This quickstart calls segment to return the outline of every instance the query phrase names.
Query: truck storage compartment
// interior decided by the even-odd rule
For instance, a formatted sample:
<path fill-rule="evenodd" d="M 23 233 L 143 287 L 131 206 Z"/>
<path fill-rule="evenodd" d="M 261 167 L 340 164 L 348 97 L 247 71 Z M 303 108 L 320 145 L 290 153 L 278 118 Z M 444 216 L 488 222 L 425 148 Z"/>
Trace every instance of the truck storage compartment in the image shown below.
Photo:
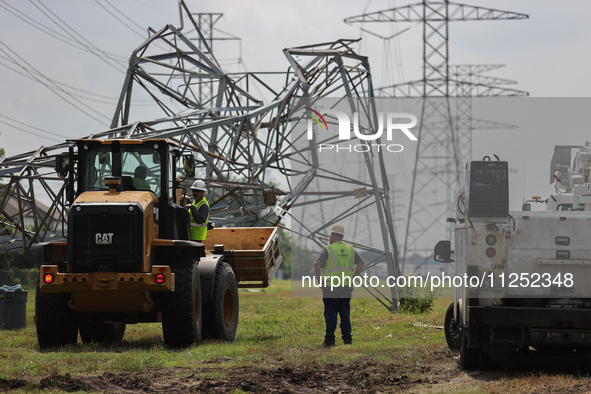
<path fill-rule="evenodd" d="M 511 238 L 507 250 L 507 264 L 505 286 L 508 296 L 529 297 L 587 299 L 591 297 L 591 289 L 589 275 L 589 266 L 591 266 L 591 248 L 588 231 L 591 226 L 591 212 L 577 211 L 537 211 L 525 212 L 511 212 L 515 222 L 515 230 L 510 234 Z"/>
<path fill-rule="evenodd" d="M 226 260 L 232 267 L 236 275 L 238 287 L 245 288 L 263 288 L 268 286 L 282 263 L 282 257 L 280 252 L 278 230 L 274 227 L 246 227 L 242 228 L 217 228 L 207 232 L 207 238 L 203 242 L 205 249 L 213 253 L 221 253 L 215 250 L 215 245 L 223 245 L 224 253 Z"/>

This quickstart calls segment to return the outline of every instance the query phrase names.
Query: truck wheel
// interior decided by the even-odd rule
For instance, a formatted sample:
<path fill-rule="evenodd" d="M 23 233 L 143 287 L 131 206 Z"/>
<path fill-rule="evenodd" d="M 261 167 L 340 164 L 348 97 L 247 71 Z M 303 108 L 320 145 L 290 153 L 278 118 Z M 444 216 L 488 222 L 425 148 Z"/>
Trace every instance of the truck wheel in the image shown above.
<path fill-rule="evenodd" d="M 453 315 L 454 305 L 453 301 L 449 306 L 446 313 L 444 323 L 445 336 L 448 346 L 452 350 L 459 350 L 461 345 L 461 335 L 460 328 L 457 321 Z"/>
<path fill-rule="evenodd" d="M 120 343 L 124 336 L 126 325 L 125 323 L 106 323 L 99 319 L 95 318 L 92 315 L 80 314 L 79 326 L 80 336 L 83 343 L 100 342 L 111 342 Z"/>
<path fill-rule="evenodd" d="M 164 340 L 167 346 L 174 348 L 182 348 L 191 346 L 193 344 L 199 344 L 201 340 L 202 320 L 201 289 L 199 275 L 197 265 L 194 260 L 174 260 L 169 263 L 172 271 L 175 275 L 175 292 L 162 293 L 162 324 Z"/>
<path fill-rule="evenodd" d="M 69 307 L 70 293 L 42 293 L 39 288 L 39 284 L 37 284 L 35 299 L 35 320 L 38 342 L 41 349 L 51 348 L 64 346 L 70 344 L 76 344 L 78 335 L 78 317 L 76 312 Z"/>
<path fill-rule="evenodd" d="M 239 299 L 236 278 L 232 269 L 228 263 L 224 262 L 219 264 L 215 277 L 212 299 L 204 306 L 204 333 L 207 338 L 217 339 L 227 341 L 234 341 L 239 318 Z"/>
<path fill-rule="evenodd" d="M 500 367 L 500 363 L 494 360 L 483 350 L 482 352 L 481 350 L 481 368 L 484 370 L 494 370 L 499 368 Z"/>
<path fill-rule="evenodd" d="M 480 349 L 468 348 L 468 336 L 466 332 L 463 332 L 461 336 L 460 359 L 461 368 L 468 370 L 475 370 L 479 368 L 480 360 Z"/>

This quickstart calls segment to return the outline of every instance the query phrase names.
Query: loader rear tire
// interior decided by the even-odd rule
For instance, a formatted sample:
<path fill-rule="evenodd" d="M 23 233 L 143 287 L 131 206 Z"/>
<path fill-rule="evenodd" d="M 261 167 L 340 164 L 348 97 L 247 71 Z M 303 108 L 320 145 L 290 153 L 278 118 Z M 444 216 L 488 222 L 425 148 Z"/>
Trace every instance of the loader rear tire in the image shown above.
<path fill-rule="evenodd" d="M 55 348 L 77 343 L 78 331 L 78 317 L 76 312 L 69 307 L 70 293 L 42 293 L 39 288 L 39 284 L 37 284 L 35 299 L 35 317 L 36 331 L 39 345 L 41 349 Z"/>
<path fill-rule="evenodd" d="M 212 299 L 204 306 L 204 324 L 203 331 L 206 338 L 216 339 L 226 341 L 234 341 L 238 324 L 239 316 L 239 298 L 236 278 L 232 269 L 228 263 L 223 262 L 218 265 L 215 277 Z"/>
<path fill-rule="evenodd" d="M 460 350 L 461 342 L 461 336 L 460 327 L 458 323 L 458 319 L 453 316 L 454 310 L 454 303 L 452 302 L 449 306 L 446 313 L 444 323 L 445 336 L 448 346 L 452 350 Z"/>
<path fill-rule="evenodd" d="M 162 324 L 164 340 L 167 346 L 171 348 L 185 348 L 201 342 L 202 322 L 202 308 L 201 287 L 197 265 L 194 260 L 181 259 L 168 262 L 175 276 L 175 291 L 172 292 L 162 293 Z"/>
<path fill-rule="evenodd" d="M 99 319 L 90 315 L 80 314 L 79 327 L 80 337 L 83 343 L 92 343 L 109 342 L 120 343 L 124 336 L 126 325 L 125 323 L 106 323 Z"/>

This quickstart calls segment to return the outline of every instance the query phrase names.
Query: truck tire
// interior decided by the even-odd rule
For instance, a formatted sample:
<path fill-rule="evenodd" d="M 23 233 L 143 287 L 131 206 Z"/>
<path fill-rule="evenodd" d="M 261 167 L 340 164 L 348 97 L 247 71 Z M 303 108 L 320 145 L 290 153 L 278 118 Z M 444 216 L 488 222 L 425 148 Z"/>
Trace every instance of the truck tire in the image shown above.
<path fill-rule="evenodd" d="M 76 312 L 69 307 L 70 293 L 42 293 L 39 288 L 39 284 L 37 284 L 35 299 L 35 320 L 37 337 L 40 348 L 43 349 L 59 347 L 77 343 L 78 331 L 78 317 Z"/>
<path fill-rule="evenodd" d="M 104 342 L 111 342 L 120 343 L 124 336 L 126 325 L 125 323 L 106 323 L 90 315 L 84 314 L 80 314 L 79 325 L 80 338 L 84 344 L 95 342 L 97 343 Z"/>
<path fill-rule="evenodd" d="M 175 274 L 175 291 L 172 292 L 162 293 L 162 324 L 164 340 L 167 346 L 171 348 L 183 348 L 188 347 L 194 344 L 199 344 L 201 340 L 202 320 L 201 287 L 197 265 L 194 260 L 179 259 L 169 262 L 173 273 Z"/>
<path fill-rule="evenodd" d="M 234 341 L 239 318 L 239 298 L 236 278 L 232 269 L 228 263 L 223 262 L 218 265 L 215 277 L 212 299 L 204 306 L 204 324 L 203 329 L 205 337 L 213 339 L 228 341 Z"/>
<path fill-rule="evenodd" d="M 483 350 L 480 355 L 481 359 L 481 368 L 484 370 L 495 370 L 499 368 L 500 367 L 500 363 L 494 360 Z"/>
<path fill-rule="evenodd" d="M 452 302 L 449 306 L 446 313 L 444 323 L 445 336 L 448 346 L 452 350 L 459 350 L 461 345 L 461 335 L 460 328 L 457 321 L 453 316 L 454 310 L 454 303 Z"/>
<path fill-rule="evenodd" d="M 481 350 L 479 349 L 468 348 L 468 334 L 464 331 L 461 336 L 460 359 L 461 368 L 467 370 L 475 370 L 479 368 L 480 360 L 480 354 Z"/>

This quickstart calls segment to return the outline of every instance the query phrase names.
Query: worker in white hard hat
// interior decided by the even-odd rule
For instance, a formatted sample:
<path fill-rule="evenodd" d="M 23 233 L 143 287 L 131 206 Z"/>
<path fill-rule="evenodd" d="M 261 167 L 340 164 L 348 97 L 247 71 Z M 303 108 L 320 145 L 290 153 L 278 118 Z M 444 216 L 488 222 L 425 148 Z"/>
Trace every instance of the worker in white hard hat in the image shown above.
<path fill-rule="evenodd" d="M 191 215 L 190 239 L 194 241 L 201 242 L 206 239 L 207 231 L 207 226 L 209 217 L 210 209 L 209 205 L 204 195 L 206 188 L 205 182 L 201 180 L 196 180 L 191 187 L 194 200 L 193 203 L 185 206 L 189 211 Z"/>
<path fill-rule="evenodd" d="M 326 331 L 323 346 L 335 346 L 335 332 L 339 315 L 341 320 L 340 328 L 344 344 L 352 344 L 352 330 L 350 316 L 350 301 L 352 293 L 352 279 L 360 275 L 365 263 L 359 254 L 349 245 L 342 241 L 345 233 L 343 224 L 336 224 L 331 228 L 330 244 L 325 246 L 314 262 L 314 267 L 317 283 L 322 283 L 323 292 L 324 312 Z M 332 276 L 338 276 L 341 287 L 331 288 Z"/>

